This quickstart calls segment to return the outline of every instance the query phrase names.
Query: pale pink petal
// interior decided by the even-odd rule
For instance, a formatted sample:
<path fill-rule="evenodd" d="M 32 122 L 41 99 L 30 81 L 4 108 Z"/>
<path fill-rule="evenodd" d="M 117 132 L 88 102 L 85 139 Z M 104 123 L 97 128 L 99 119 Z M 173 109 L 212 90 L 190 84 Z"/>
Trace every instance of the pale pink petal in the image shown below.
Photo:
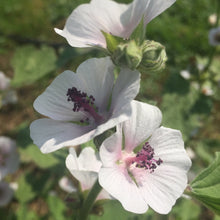
<path fill-rule="evenodd" d="M 100 46 L 106 48 L 106 44 L 105 39 L 101 31 L 101 30 L 114 35 L 117 35 L 122 32 L 123 27 L 120 21 L 120 15 L 127 9 L 127 5 L 115 3 L 114 1 L 104 0 L 94 0 L 89 4 L 83 4 L 77 7 L 72 13 L 69 17 L 67 21 L 63 31 L 56 29 L 55 30 L 57 33 L 66 38 L 68 42 L 71 46 L 78 47 Z"/>
<path fill-rule="evenodd" d="M 132 101 L 131 106 L 132 104 L 132 114 L 129 120 L 125 121 L 123 124 L 123 130 L 125 137 L 125 148 L 127 152 L 130 152 L 136 147 L 148 138 L 150 137 L 150 136 L 156 128 L 158 128 L 160 124 L 162 119 L 162 115 L 159 109 L 155 106 L 140 102 L 136 101 Z"/>
<path fill-rule="evenodd" d="M 115 67 L 109 57 L 104 57 L 106 58 L 95 58 L 89 59 L 82 63 L 78 68 L 76 72 L 78 77 L 79 77 L 82 87 L 83 88 L 77 87 L 79 88 L 88 94 L 88 96 L 92 95 L 95 99 L 95 105 L 99 107 L 99 112 L 106 111 L 106 110 L 112 90 L 112 89 L 114 82 L 114 72 L 113 72 Z"/>
<path fill-rule="evenodd" d="M 113 167 L 117 166 L 116 162 L 122 157 L 121 151 L 122 145 L 122 133 L 120 128 L 119 125 L 116 133 L 115 133 L 105 140 L 100 148 L 100 157 L 102 161 L 104 167 Z"/>
<path fill-rule="evenodd" d="M 126 170 L 122 168 L 117 167 L 107 168 L 104 167 L 100 169 L 99 176 L 99 182 L 102 187 L 112 196 L 116 199 L 120 201 L 123 207 L 128 211 L 134 212 L 139 214 L 147 212 L 148 206 L 146 203 L 143 199 L 138 187 L 137 187 L 135 183 L 128 174 Z"/>
<path fill-rule="evenodd" d="M 142 176 L 141 183 L 139 187 L 140 192 L 143 198 L 149 206 L 157 212 L 161 214 L 166 214 L 170 212 L 172 207 L 176 201 L 182 194 L 187 185 L 187 178 L 186 171 L 180 169 L 173 166 L 169 166 L 162 163 L 159 167 L 157 167 L 154 173 L 149 173 Z M 144 171 L 147 172 L 149 171 Z"/>
<path fill-rule="evenodd" d="M 133 71 L 127 68 L 121 68 L 121 70 L 118 77 L 114 87 L 113 90 L 112 96 L 111 109 L 110 111 L 114 114 L 118 111 L 119 111 L 128 103 L 129 103 L 135 98 L 139 91 L 140 85 L 140 73 L 137 71 Z"/>
<path fill-rule="evenodd" d="M 184 148 L 184 141 L 183 143 L 181 132 L 177 130 L 164 127 L 159 127 L 161 128 L 156 129 L 149 140 L 149 143 L 154 149 L 155 154 L 157 158 L 161 158 L 165 164 L 179 168 L 186 172 L 188 171 L 191 165 L 191 161 L 186 152 Z"/>

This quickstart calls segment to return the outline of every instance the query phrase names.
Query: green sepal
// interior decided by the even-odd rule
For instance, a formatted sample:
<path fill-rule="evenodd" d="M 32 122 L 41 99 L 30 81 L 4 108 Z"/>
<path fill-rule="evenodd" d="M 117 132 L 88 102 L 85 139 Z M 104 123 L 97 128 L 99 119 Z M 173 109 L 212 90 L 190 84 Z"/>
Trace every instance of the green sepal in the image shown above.
<path fill-rule="evenodd" d="M 204 170 L 194 179 L 190 185 L 191 187 L 191 191 L 190 195 L 200 201 L 205 205 L 212 210 L 217 214 L 220 214 L 220 152 L 216 152 L 216 158 L 210 166 Z"/>
<path fill-rule="evenodd" d="M 144 42 L 145 38 L 146 30 L 144 23 L 144 18 L 143 16 L 140 22 L 133 32 L 132 33 L 130 37 L 131 40 L 136 40 L 134 41 L 138 44 L 136 45 L 140 45 Z"/>
<path fill-rule="evenodd" d="M 111 34 L 107 33 L 103 31 L 101 31 L 105 38 L 107 46 L 107 48 L 111 54 L 113 52 L 117 49 L 117 47 L 121 42 L 123 42 L 123 39 L 119 37 L 115 36 L 114 36 Z"/>

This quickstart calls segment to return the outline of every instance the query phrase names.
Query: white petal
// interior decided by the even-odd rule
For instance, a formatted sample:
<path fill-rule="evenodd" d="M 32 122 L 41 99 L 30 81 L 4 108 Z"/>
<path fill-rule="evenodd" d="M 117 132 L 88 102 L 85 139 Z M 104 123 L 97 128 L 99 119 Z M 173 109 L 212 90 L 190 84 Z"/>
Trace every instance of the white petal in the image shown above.
<path fill-rule="evenodd" d="M 158 167 L 157 167 L 154 173 L 148 173 L 142 177 L 142 183 L 139 187 L 142 196 L 149 206 L 157 212 L 161 214 L 166 214 L 170 212 L 172 207 L 175 203 L 176 201 L 182 194 L 187 185 L 187 176 L 185 171 L 174 167 L 175 166 L 169 166 L 162 164 Z"/>
<path fill-rule="evenodd" d="M 92 139 L 94 136 L 95 131 L 90 127 L 88 126 L 81 126 L 73 123 L 69 123 L 65 122 L 55 121 L 51 119 L 45 119 L 47 118 L 43 119 L 35 120 L 30 126 L 30 135 L 34 142 L 40 149 L 43 153 L 49 153 L 57 150 L 64 147 L 69 146 L 74 146 L 79 144 L 84 143 Z"/>
<path fill-rule="evenodd" d="M 78 158 L 79 169 L 82 170 L 98 172 L 99 171 L 102 164 L 100 160 L 96 154 L 93 148 L 89 147 L 85 147 L 81 152 Z"/>
<path fill-rule="evenodd" d="M 57 33 L 66 38 L 70 45 L 76 47 L 88 47 L 94 45 L 100 46 L 105 48 L 106 46 L 105 38 L 101 32 L 101 30 L 114 35 L 118 35 L 118 33 L 121 33 L 123 28 L 120 21 L 120 15 L 127 9 L 127 5 L 115 3 L 114 1 L 104 0 L 94 0 L 89 4 L 83 4 L 76 8 L 69 17 L 67 21 L 63 31 L 56 29 L 55 30 Z"/>
<path fill-rule="evenodd" d="M 93 95 L 95 99 L 95 105 L 99 107 L 99 112 L 106 111 L 106 110 L 112 90 L 113 85 L 114 81 L 114 66 L 110 58 L 108 57 L 104 57 L 106 58 L 98 58 L 100 59 L 95 58 L 89 59 L 87 60 L 79 66 L 76 72 L 83 86 L 82 90 L 88 94 L 89 97 L 89 95 Z"/>
<path fill-rule="evenodd" d="M 155 154 L 157 158 L 161 158 L 163 160 L 164 164 L 176 167 L 183 170 L 188 171 L 191 165 L 191 161 L 184 148 L 184 142 L 183 142 L 181 133 L 177 130 L 163 127 L 159 127 L 161 128 L 156 129 L 151 137 L 149 141 L 149 143 L 154 149 Z"/>
<path fill-rule="evenodd" d="M 134 182 L 129 176 L 125 170 L 118 167 L 112 168 L 105 168 L 105 167 L 100 169 L 99 176 L 99 182 L 102 187 L 111 195 L 116 199 L 120 201 L 123 207 L 128 211 L 140 214 L 146 212 L 148 208 L 147 204 L 146 203 L 142 198 L 142 197 L 138 188 Z"/>
<path fill-rule="evenodd" d="M 111 111 L 114 115 L 117 111 L 120 111 L 122 107 L 123 107 L 129 103 L 135 98 L 139 91 L 140 85 L 140 73 L 137 71 L 133 71 L 127 68 L 121 68 L 121 70 L 114 87 L 113 90 L 112 96 Z"/>
<path fill-rule="evenodd" d="M 123 130 L 125 138 L 125 148 L 127 152 L 131 152 L 131 151 L 145 140 L 152 134 L 155 129 L 159 127 L 160 123 L 161 123 L 162 117 L 160 110 L 155 106 L 140 102 L 136 101 L 132 101 L 131 106 L 132 104 L 132 114 L 129 120 L 125 121 L 123 124 Z"/>
<path fill-rule="evenodd" d="M 73 112 L 73 103 L 67 101 L 67 96 L 66 94 L 69 88 L 75 87 L 82 92 L 86 92 L 88 96 L 93 95 L 95 99 L 95 104 L 99 107 L 101 112 L 104 108 L 106 110 L 111 92 L 114 80 L 114 76 L 113 72 L 114 66 L 111 61 L 109 57 L 97 59 L 95 58 L 87 60 L 80 65 L 77 70 L 77 74 L 70 71 L 66 71 L 59 75 L 51 84 L 46 90 L 46 91 L 37 98 L 34 103 L 34 108 L 40 113 L 51 118 L 56 120 L 71 121 L 78 121 L 84 117 L 85 117 L 85 114 L 81 112 Z"/>
<path fill-rule="evenodd" d="M 102 161 L 104 167 L 112 167 L 116 166 L 116 163 L 122 156 L 121 152 L 122 148 L 122 134 L 120 129 L 118 129 L 117 132 L 112 135 L 103 142 L 100 148 L 100 157 Z"/>
<path fill-rule="evenodd" d="M 153 19 L 164 11 L 172 5 L 176 0 L 134 0 L 129 6 L 128 10 L 127 10 L 122 14 L 121 19 L 122 22 L 124 27 L 124 31 L 122 35 L 125 37 L 123 38 L 128 38 L 140 22 L 143 16 L 144 20 L 144 24 L 146 25 Z"/>
<path fill-rule="evenodd" d="M 90 148 L 85 148 L 80 155 L 78 159 L 74 149 L 72 147 L 70 150 L 70 154 L 67 156 L 66 161 L 66 165 L 69 170 L 74 177 L 81 183 L 82 190 L 86 190 L 92 187 L 97 178 L 98 174 L 97 172 L 101 166 L 101 162 L 96 159 L 95 153 L 93 149 L 89 147 Z M 87 159 L 88 161 L 88 153 L 91 153 L 91 157 L 88 162 Z M 91 162 L 91 167 L 87 166 L 89 165 L 89 162 Z M 97 167 L 98 165 L 98 169 L 97 171 Z M 95 162 L 95 166 L 94 164 Z"/>
<path fill-rule="evenodd" d="M 53 119 L 57 120 L 78 121 L 83 118 L 83 114 L 80 112 L 73 112 L 73 103 L 67 101 L 67 93 L 68 89 L 74 87 L 81 88 L 83 87 L 77 75 L 74 73 L 70 71 L 66 71 L 64 72 L 58 76 L 56 78 L 40 96 L 35 100 L 34 104 L 34 108 L 40 113 Z"/>
<path fill-rule="evenodd" d="M 145 25 L 147 24 L 153 19 L 159 15 L 163 12 L 173 4 L 174 4 L 176 0 L 145 0 L 147 7 L 145 11 L 144 20 Z M 137 0 L 137 4 L 141 1 L 143 0 Z"/>

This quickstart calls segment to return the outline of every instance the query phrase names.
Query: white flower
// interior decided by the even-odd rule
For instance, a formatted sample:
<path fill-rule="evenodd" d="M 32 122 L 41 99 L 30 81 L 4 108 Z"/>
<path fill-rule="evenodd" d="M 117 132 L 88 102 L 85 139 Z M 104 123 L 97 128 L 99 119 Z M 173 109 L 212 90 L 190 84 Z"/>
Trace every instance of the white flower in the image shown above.
<path fill-rule="evenodd" d="M 106 48 L 106 42 L 104 37 L 101 31 L 123 38 L 128 38 L 140 22 L 143 17 L 145 26 L 154 18 L 160 14 L 169 7 L 176 1 L 174 0 L 135 0 L 130 4 L 120 4 L 110 0 L 93 0 L 88 4 L 83 4 L 77 7 L 72 13 L 67 20 L 64 30 L 54 29 L 57 33 L 66 38 L 69 44 L 74 47 L 83 47 L 98 46 Z"/>
<path fill-rule="evenodd" d="M 99 172 L 99 181 L 101 186 L 111 195 L 116 199 L 118 199 L 126 210 L 136 213 L 142 213 L 146 212 L 149 206 L 157 212 L 161 214 L 167 214 L 183 192 L 187 184 L 187 172 L 191 166 L 191 162 L 184 149 L 184 145 L 180 131 L 163 127 L 159 127 L 162 118 L 160 110 L 156 107 L 141 102 L 133 101 L 132 106 L 133 111 L 130 119 L 122 123 L 121 126 L 117 126 L 117 132 L 104 141 L 100 149 L 100 155 L 103 165 Z"/>
<path fill-rule="evenodd" d="M 83 149 L 78 158 L 77 156 L 74 148 L 70 148 L 70 154 L 67 156 L 66 161 L 66 165 L 69 170 L 74 177 L 80 182 L 81 188 L 83 191 L 86 190 L 91 189 L 98 177 L 98 173 L 102 164 L 98 156 L 95 152 L 91 147 L 88 147 Z M 98 199 L 109 199 L 111 198 L 108 193 L 104 190 L 102 190 L 99 194 L 97 198 Z"/>
<path fill-rule="evenodd" d="M 17 103 L 18 99 L 16 92 L 17 91 L 11 90 L 7 90 L 2 96 L 1 104 L 4 105 L 11 104 L 9 103 L 13 104 Z"/>
<path fill-rule="evenodd" d="M 59 181 L 59 185 L 61 189 L 68 193 L 76 192 L 77 190 L 77 189 L 73 184 L 70 179 L 66 176 L 63 176 Z"/>
<path fill-rule="evenodd" d="M 8 183 L 1 181 L 0 184 L 0 206 L 4 206 L 8 204 L 11 200 L 13 195 L 13 190 L 9 187 Z"/>
<path fill-rule="evenodd" d="M 76 72 L 66 71 L 58 76 L 46 90 L 46 91 L 35 100 L 34 107 L 38 112 L 50 118 L 39 119 L 33 122 L 30 127 L 30 134 L 35 144 L 40 147 L 42 153 L 48 153 L 67 146 L 75 146 L 86 142 L 92 139 L 96 136 L 113 127 L 119 123 L 127 119 L 131 113 L 131 108 L 130 103 L 135 97 L 139 90 L 140 76 L 139 72 L 123 68 L 114 84 L 114 66 L 109 57 L 98 59 L 94 58 L 86 61 L 79 66 Z"/>
<path fill-rule="evenodd" d="M 9 138 L 4 136 L 0 136 L 0 180 L 6 176 L 8 174 L 10 174 L 16 171 L 18 167 L 19 163 L 19 156 L 16 150 L 16 143 L 12 140 Z"/>
<path fill-rule="evenodd" d="M 191 78 L 191 75 L 189 71 L 187 70 L 182 70 L 181 72 L 180 70 L 180 74 L 185 80 L 186 78 L 186 80 Z"/>
<path fill-rule="evenodd" d="M 6 77 L 4 73 L 0 71 L 0 91 L 3 91 L 9 88 L 10 84 L 10 79 L 7 77 Z"/>
<path fill-rule="evenodd" d="M 210 45 L 215 46 L 216 46 L 220 45 L 220 27 L 216 28 L 212 28 L 209 33 L 209 41 Z"/>
<path fill-rule="evenodd" d="M 217 15 L 215 14 L 211 14 L 208 18 L 208 20 L 211 25 L 215 25 L 217 21 Z"/>

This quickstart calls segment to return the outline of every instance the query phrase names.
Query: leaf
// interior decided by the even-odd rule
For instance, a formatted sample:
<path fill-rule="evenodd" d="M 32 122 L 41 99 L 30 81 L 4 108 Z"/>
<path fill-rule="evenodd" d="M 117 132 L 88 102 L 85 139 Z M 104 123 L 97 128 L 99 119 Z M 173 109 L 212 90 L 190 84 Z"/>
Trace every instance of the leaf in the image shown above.
<path fill-rule="evenodd" d="M 21 203 L 20 202 L 19 207 L 16 212 L 17 220 L 37 220 L 39 219 L 35 212 L 34 211 L 30 211 L 26 205 L 27 204 L 23 204 Z"/>
<path fill-rule="evenodd" d="M 106 40 L 107 48 L 110 52 L 114 52 L 119 44 L 123 41 L 123 39 L 119 37 L 115 36 L 112 35 L 112 34 L 104 32 L 103 30 L 102 33 L 104 36 Z"/>
<path fill-rule="evenodd" d="M 204 170 L 193 180 L 191 184 L 192 192 L 191 191 L 192 196 L 203 203 L 208 207 L 218 214 L 220 214 L 220 152 L 216 152 L 216 158 L 212 164 L 209 167 Z"/>
<path fill-rule="evenodd" d="M 37 49 L 33 46 L 25 46 L 17 49 L 12 60 L 12 65 L 14 69 L 15 74 L 13 79 L 12 81 L 12 85 L 16 87 L 20 87 L 24 85 L 28 85 L 33 83 L 41 78 L 55 69 L 56 65 L 56 55 L 54 49 L 45 46 L 40 49 Z"/>
<path fill-rule="evenodd" d="M 18 199 L 20 203 L 24 203 L 29 201 L 33 199 L 36 195 L 38 193 L 33 190 L 31 185 L 27 182 L 26 177 L 27 176 L 23 175 L 19 178 L 18 183 L 18 188 L 15 192 L 15 195 L 17 199 Z"/>
<path fill-rule="evenodd" d="M 54 220 L 65 220 L 67 219 L 65 213 L 66 207 L 63 201 L 55 195 L 52 195 L 52 194 L 47 198 L 47 202 L 49 207 L 50 213 L 53 217 Z"/>

